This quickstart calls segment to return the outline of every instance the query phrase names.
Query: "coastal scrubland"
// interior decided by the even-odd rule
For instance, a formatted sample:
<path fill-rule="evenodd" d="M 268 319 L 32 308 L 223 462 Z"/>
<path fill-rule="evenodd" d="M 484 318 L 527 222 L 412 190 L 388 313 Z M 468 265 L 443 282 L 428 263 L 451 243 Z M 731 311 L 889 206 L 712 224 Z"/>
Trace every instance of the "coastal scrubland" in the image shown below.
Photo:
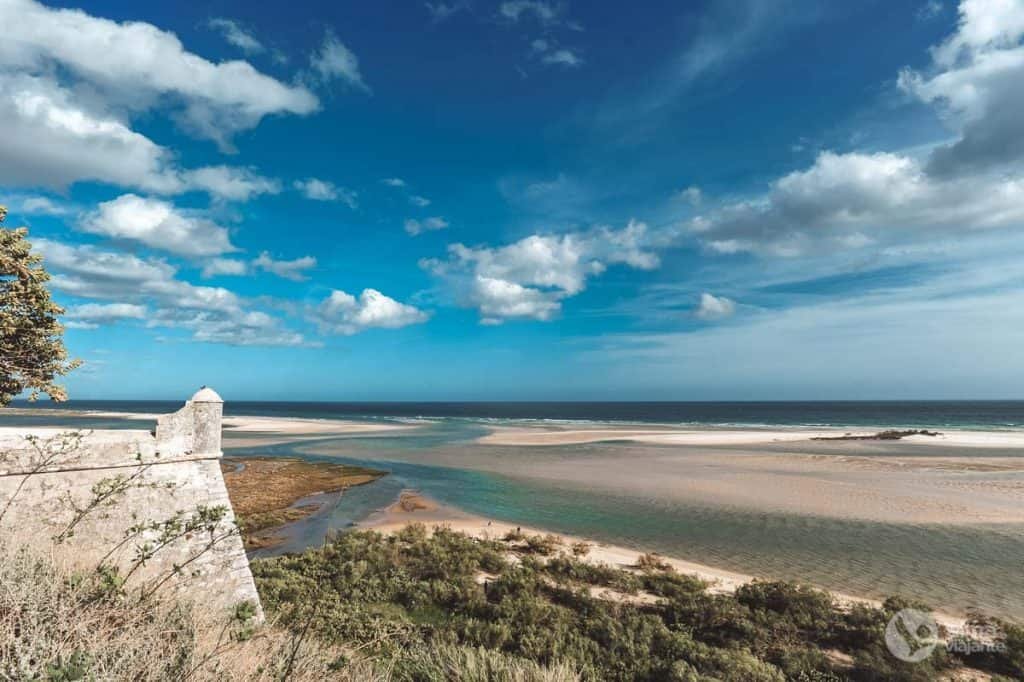
<path fill-rule="evenodd" d="M 922 663 L 901 663 L 886 650 L 883 635 L 887 621 L 899 608 L 924 606 L 893 597 L 879 607 L 837 604 L 828 593 L 786 582 L 754 582 L 728 594 L 711 593 L 700 579 L 675 572 L 657 555 L 643 555 L 628 569 L 583 561 L 590 548 L 585 542 L 565 546 L 558 537 L 511 532 L 501 539 L 483 540 L 442 528 L 431 532 L 415 523 L 392 535 L 360 530 L 335 537 L 324 547 L 252 564 L 269 622 L 256 624 L 252 605 L 241 603 L 227 620 L 203 608 L 201 595 L 139 594 L 114 572 L 84 569 L 55 553 L 0 543 L 0 680 L 327 680 L 379 682 L 569 682 L 575 680 L 799 681 L 884 680 L 1010 680 L 1024 677 L 1024 628 L 1006 623 L 988 623 L 1000 633 L 984 652 L 966 642 L 949 650 L 941 646 Z"/>
<path fill-rule="evenodd" d="M 627 569 L 581 561 L 587 546 L 562 546 L 556 536 L 534 536 L 513 532 L 500 539 L 478 539 L 440 527 L 432 532 L 415 523 L 393 534 L 360 531 L 345 533 L 317 550 L 255 562 L 252 567 L 265 605 L 285 628 L 331 644 L 342 644 L 387 664 L 399 680 L 441 680 L 419 669 L 421 653 L 438 647 L 459 646 L 488 651 L 507 660 L 525 661 L 544 666 L 567 666 L 584 680 L 863 680 L 1018 679 L 1024 675 L 1024 629 L 1008 623 L 989 623 L 1000 632 L 998 643 L 983 653 L 959 654 L 940 647 L 922 663 L 904 663 L 888 652 L 882 635 L 892 614 L 908 606 L 927 610 L 927 606 L 892 597 L 880 606 L 840 604 L 825 592 L 787 582 L 756 582 L 739 587 L 733 594 L 714 594 L 698 579 L 672 571 L 654 555 Z"/>
<path fill-rule="evenodd" d="M 343 643 L 315 636 L 305 630 L 278 626 L 273 615 L 266 624 L 256 624 L 253 604 L 241 603 L 228 618 L 204 606 L 201 593 L 189 597 L 169 592 L 146 595 L 124 583 L 115 571 L 99 572 L 57 552 L 0 542 L 0 680 L 7 682 L 34 680 L 54 682 L 93 681 L 177 682 L 278 681 L 400 682 L 404 680 L 542 682 L 571 682 L 580 678 L 566 663 L 547 666 L 492 650 L 441 643 L 405 652 L 400 670 L 392 659 L 368 654 L 361 642 Z"/>

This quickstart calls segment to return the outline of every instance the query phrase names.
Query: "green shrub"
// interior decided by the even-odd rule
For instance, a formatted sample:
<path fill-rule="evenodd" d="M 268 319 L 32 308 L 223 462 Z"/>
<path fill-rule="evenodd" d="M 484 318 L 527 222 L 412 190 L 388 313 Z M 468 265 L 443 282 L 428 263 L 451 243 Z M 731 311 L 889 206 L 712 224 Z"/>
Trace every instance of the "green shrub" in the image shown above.
<path fill-rule="evenodd" d="M 512 676 L 511 669 L 549 675 L 574 674 L 587 681 L 730 680 L 828 682 L 839 680 L 921 680 L 938 678 L 963 662 L 941 647 L 925 662 L 911 665 L 896 660 L 884 646 L 884 627 L 894 612 L 914 603 L 891 598 L 880 609 L 865 605 L 840 608 L 825 592 L 785 582 L 754 582 L 729 595 L 708 593 L 705 582 L 664 569 L 665 561 L 648 556 L 639 572 L 586 562 L 565 552 L 550 557 L 558 546 L 541 536 L 515 537 L 506 542 L 479 541 L 444 529 L 431 535 L 418 526 L 391 536 L 362 531 L 348 533 L 322 548 L 301 554 L 254 562 L 253 571 L 266 608 L 295 632 L 307 628 L 325 641 L 354 647 L 394 667 L 396 679 L 426 680 L 540 679 Z M 1006 629 L 1007 654 L 976 660 L 977 667 L 1010 676 L 1021 659 L 1021 629 Z M 460 677 L 444 666 L 457 659 L 461 669 L 492 677 Z M 599 597 L 595 585 L 635 597 Z M 838 664 L 823 652 L 832 648 L 853 664 Z M 425 652 L 445 651 L 444 662 Z M 509 550 L 521 554 L 515 561 L 505 558 Z"/>

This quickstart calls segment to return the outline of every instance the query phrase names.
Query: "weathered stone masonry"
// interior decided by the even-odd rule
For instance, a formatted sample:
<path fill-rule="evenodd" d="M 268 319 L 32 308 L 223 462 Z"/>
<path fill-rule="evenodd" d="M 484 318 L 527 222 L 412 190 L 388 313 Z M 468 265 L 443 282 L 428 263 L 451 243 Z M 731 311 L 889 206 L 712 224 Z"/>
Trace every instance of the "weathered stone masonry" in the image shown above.
<path fill-rule="evenodd" d="M 208 606 L 227 611 L 241 601 L 251 601 L 259 608 L 259 601 L 241 540 L 234 528 L 234 517 L 220 468 L 223 401 L 212 389 L 202 388 L 179 411 L 158 418 L 155 432 L 136 430 L 102 430 L 71 432 L 54 429 L 0 430 L 0 537 L 45 547 L 63 535 L 67 537 L 58 543 L 84 565 L 97 561 L 122 542 L 111 558 L 123 568 L 134 564 L 141 548 L 159 538 L 159 530 L 131 531 L 143 524 L 165 529 L 167 520 L 193 518 L 199 508 L 227 507 L 213 533 L 199 529 L 157 551 L 132 579 L 154 582 L 164 575 L 175 574 L 167 584 Z M 118 488 L 118 493 L 102 500 L 103 491 Z"/>

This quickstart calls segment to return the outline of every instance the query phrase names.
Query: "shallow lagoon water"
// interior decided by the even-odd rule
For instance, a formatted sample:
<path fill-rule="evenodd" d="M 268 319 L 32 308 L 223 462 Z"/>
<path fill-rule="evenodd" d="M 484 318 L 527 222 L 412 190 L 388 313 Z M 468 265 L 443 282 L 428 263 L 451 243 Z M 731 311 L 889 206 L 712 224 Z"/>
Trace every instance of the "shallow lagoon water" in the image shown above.
<path fill-rule="evenodd" d="M 432 463 L 450 454 L 465 457 L 540 457 L 533 449 L 475 447 L 476 427 L 439 426 L 444 433 L 335 439 L 241 449 L 232 454 L 290 455 L 385 469 L 392 474 L 373 484 L 348 491 L 339 504 L 305 532 L 309 545 L 319 544 L 330 529 L 344 529 L 394 501 L 402 488 L 415 488 L 438 501 L 483 516 L 645 550 L 652 550 L 712 566 L 768 578 L 799 580 L 846 593 L 878 598 L 898 594 L 921 599 L 944 611 L 963 614 L 972 611 L 1023 621 L 1024 611 L 1024 525 L 995 524 L 981 525 L 896 524 L 686 504 L 653 497 L 611 494 L 570 484 L 536 480 Z M 572 457 L 578 446 L 544 448 L 543 456 Z M 634 445 L 600 444 L 600 448 L 626 451 Z"/>

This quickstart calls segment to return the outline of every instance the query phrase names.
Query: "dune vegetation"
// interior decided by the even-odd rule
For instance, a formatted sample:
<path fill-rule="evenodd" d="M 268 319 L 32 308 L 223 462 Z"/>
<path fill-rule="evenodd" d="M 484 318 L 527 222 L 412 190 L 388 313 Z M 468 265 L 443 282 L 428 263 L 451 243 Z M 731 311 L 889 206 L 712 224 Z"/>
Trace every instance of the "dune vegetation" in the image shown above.
<path fill-rule="evenodd" d="M 432 533 L 414 524 L 391 536 L 365 531 L 346 533 L 318 550 L 255 562 L 254 573 L 266 608 L 277 617 L 281 626 L 329 644 L 341 643 L 387 665 L 399 680 L 462 679 L 434 676 L 419 668 L 423 651 L 452 646 L 469 647 L 511 660 L 572 669 L 582 680 L 744 680 L 751 681 L 908 680 L 965 679 L 962 675 L 978 674 L 981 679 L 1019 679 L 1024 673 L 1024 628 L 999 622 L 1000 641 L 986 653 L 956 654 L 941 646 L 923 663 L 903 663 L 888 652 L 883 637 L 886 623 L 900 608 L 928 608 L 893 597 L 880 607 L 839 605 L 825 592 L 784 582 L 756 582 L 740 588 L 735 594 L 713 594 L 702 581 L 673 572 L 654 556 L 630 569 L 585 562 L 586 547 L 560 547 L 556 538 L 512 534 L 500 541 L 481 540 L 441 528 Z"/>
<path fill-rule="evenodd" d="M 988 622 L 997 639 L 985 643 L 953 640 L 920 663 L 903 663 L 888 652 L 883 637 L 886 623 L 900 608 L 927 608 L 893 597 L 880 606 L 838 604 L 825 592 L 785 582 L 754 582 L 729 595 L 709 591 L 707 583 L 675 571 L 657 555 L 643 555 L 634 567 L 619 567 L 589 562 L 587 543 L 563 544 L 560 538 L 511 532 L 502 540 L 482 540 L 446 529 L 411 525 L 393 535 L 359 530 L 339 535 L 320 548 L 252 563 L 267 620 L 259 624 L 253 604 L 240 603 L 228 619 L 204 606 L 201 591 L 148 590 L 111 565 L 82 567 L 55 547 L 45 551 L 0 541 L 0 680 L 326 680 L 384 682 L 568 682 L 576 680 L 825 682 L 840 681 L 1010 680 L 1024 678 L 1024 628 L 1008 623 Z"/>
<path fill-rule="evenodd" d="M 393 660 L 365 655 L 360 646 L 338 644 L 269 622 L 257 625 L 251 603 L 242 603 L 227 619 L 204 608 L 199 594 L 195 600 L 169 591 L 146 595 L 124 584 L 117 572 L 75 568 L 73 558 L 65 560 L 52 550 L 46 552 L 0 543 L 0 680 L 7 682 L 34 680 L 53 682 L 133 680 L 137 682 L 290 681 L 389 682 L 403 680 L 429 680 L 533 682 L 570 682 L 579 678 L 567 665 L 546 666 L 488 649 L 446 645 L 426 647 L 406 652 L 398 671 Z"/>

